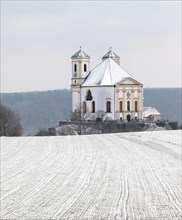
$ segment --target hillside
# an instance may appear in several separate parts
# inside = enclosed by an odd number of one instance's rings
[[[152,106],[157,108],[161,114],[163,119],[168,119],[172,121],[177,121],[181,126],[182,122],[182,89],[180,88],[147,88],[145,89],[144,87],[144,106]]]
[[[175,131],[142,132],[100,135],[53,137],[25,137],[13,138],[1,137],[1,158],[1,219],[16,219],[20,220],[29,219],[88,219],[92,220],[97,219],[107,219],[130,220],[153,219],[177,220],[181,219],[180,215],[181,207],[181,181],[180,177],[181,171],[180,165],[181,157],[181,130]]]
[[[24,130],[24,134],[29,135],[34,134],[41,128],[47,128],[55,126],[61,120],[65,120],[70,118],[71,108],[71,94],[70,90],[65,89],[63,90],[58,90],[37,92],[15,93],[1,93],[1,102],[6,105],[18,112],[22,120]],[[144,106],[152,106],[157,108],[161,113],[163,119],[168,119],[174,121],[178,121],[179,125],[182,125],[181,112],[181,99],[182,101],[181,92],[180,88],[169,89],[165,88],[160,89],[152,88],[150,89],[144,89]]]
[[[22,118],[22,123],[24,130],[24,134],[27,135],[35,134],[39,130],[42,128],[48,128],[53,126],[57,124],[61,120],[65,120],[70,118],[71,110],[71,94],[69,90],[65,89],[61,90],[45,91],[37,92],[15,93],[1,93],[1,101],[3,104],[8,106],[14,110],[19,113],[21,120]]]

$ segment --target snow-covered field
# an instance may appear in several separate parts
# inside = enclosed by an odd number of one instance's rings
[[[52,137],[37,137],[1,138],[1,220],[31,220],[64,219],[105,219],[123,219],[127,220],[132,219],[161,220],[159,219],[177,220],[181,219],[181,183],[180,179],[181,171],[180,167],[181,157],[181,130],[176,131],[139,132],[133,133],[109,134],[99,135]]]

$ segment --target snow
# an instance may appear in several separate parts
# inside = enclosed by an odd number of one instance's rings
[[[1,137],[1,219],[31,220],[56,219],[126,219],[130,220],[153,219],[177,220],[181,219],[180,213],[181,207],[181,184],[180,179],[181,171],[180,167],[181,157],[181,130],[174,131],[140,132],[130,133],[76,136],[48,137],[15,137],[11,138],[5,137]]]
[[[86,79],[82,86],[95,86],[102,85],[100,86],[110,85],[114,85],[118,82],[122,81],[123,79],[132,78],[131,76],[114,61],[110,58],[109,58],[107,59],[106,59],[92,70]]]

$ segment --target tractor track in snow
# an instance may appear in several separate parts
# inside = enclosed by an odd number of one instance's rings
[[[140,220],[146,219],[177,220],[181,219],[180,212],[181,207],[180,168],[181,149],[179,136],[181,131],[162,131],[158,132],[144,132],[80,136],[54,137],[2,138],[1,157],[3,171],[1,176],[2,190],[1,220],[26,220],[46,220],[50,219],[55,220],[69,219],[92,220],[96,219],[121,220]]]
[[[13,208],[11,209],[11,206],[7,207],[10,208],[6,214],[8,216],[16,209],[22,204],[26,201],[31,197],[35,195],[40,191],[42,190],[55,178],[57,174],[52,175],[54,176],[49,176],[49,178],[45,179],[44,182],[40,182],[32,191],[26,192],[28,193],[24,195],[24,196],[19,199],[21,200],[16,203],[16,206],[12,205]],[[63,169],[70,164],[70,162],[69,158],[66,158],[65,163],[65,165],[61,168]],[[42,161],[45,161],[48,156],[52,151],[55,155],[56,151],[56,150],[60,149],[59,148],[55,149],[55,151],[53,151],[53,145],[51,149],[51,150],[46,157]],[[48,165],[54,165],[54,163],[51,159],[51,164]],[[42,162],[40,161],[33,165],[34,167],[35,165],[41,163],[39,162]],[[57,156],[59,159],[58,155]],[[56,159],[55,157],[54,159]]]
[[[34,167],[35,167],[40,163],[45,160],[46,160],[47,156],[51,153],[52,150],[53,153],[53,144],[50,150],[50,151],[48,151],[47,155],[41,160],[40,160],[37,162],[30,165],[24,165],[24,167],[22,167],[22,164],[26,164],[22,162],[21,165],[21,167],[19,164],[11,170],[11,173],[13,173],[13,175],[8,176],[9,174],[8,172],[7,175],[2,175],[1,179],[2,178],[3,180],[4,176],[6,177],[4,181],[9,182],[18,175],[22,173],[25,175],[26,175],[25,171],[27,171],[33,168]],[[14,183],[17,185],[19,185],[21,184],[21,181],[19,182]],[[6,197],[10,195],[6,193],[5,193]],[[24,181],[22,177],[22,182]],[[15,184],[14,187],[16,187]],[[7,190],[8,192],[8,189]]]
[[[159,190],[160,188],[161,193],[166,194],[167,198],[169,202],[173,207],[173,210],[175,210],[179,213],[181,209],[180,208],[180,200],[179,195],[177,198],[175,191],[174,193],[171,187],[166,180],[164,174],[158,170],[157,164],[158,166],[159,164],[157,160],[154,164],[153,160],[149,154],[150,153],[144,152],[146,151],[141,151],[140,154],[142,157],[142,161],[145,165],[145,167],[148,163],[149,165],[152,169],[153,172],[150,173],[154,176],[155,176],[154,179],[158,185]],[[134,138],[131,138],[127,140],[134,142],[136,147],[139,146],[140,149],[142,147],[140,147],[143,143],[143,142],[139,140]],[[145,143],[145,146],[156,150],[157,148],[157,147],[153,147],[155,143],[150,142],[152,141],[147,141],[149,142]],[[170,219],[174,218],[178,219],[179,217],[179,215],[175,215],[170,217],[172,218]],[[158,146],[159,151],[164,146],[158,144]],[[176,157],[176,153],[174,153],[176,158],[179,160],[180,156],[181,155],[177,155]],[[168,155],[169,153],[172,158],[174,156],[172,153],[171,155],[171,150],[169,150]],[[163,152],[166,153],[166,148],[165,146]],[[140,178],[141,180],[143,179],[141,178]],[[174,181],[173,181],[174,183],[176,182]]]
[[[66,218],[66,213],[71,212],[73,212],[72,208],[74,208],[75,209],[74,204],[76,204],[75,206],[79,206],[80,202],[81,204],[80,197],[84,197],[85,199],[90,201],[88,196],[86,194],[85,196],[85,191],[91,184],[90,185],[91,181],[94,175],[94,178],[98,178],[101,173],[101,171],[96,174],[94,172],[96,169],[98,161],[97,163],[93,163],[95,164],[94,169],[91,169],[92,170],[91,173],[89,172],[86,173],[83,178],[85,179],[89,179],[88,184],[84,187],[83,188],[84,182],[81,183],[81,186],[79,183],[79,188],[77,188],[78,193],[73,194],[66,203],[67,203],[68,205],[70,200],[70,204],[66,209],[64,206],[64,210],[61,206],[61,209],[57,211],[57,213],[52,216],[57,216],[60,212],[62,213],[60,217],[59,215],[59,218]],[[98,185],[94,184],[94,187],[89,190],[92,190],[92,196],[94,197],[95,190],[100,191],[102,191],[101,186],[99,189],[98,186],[102,184],[98,184],[100,183],[96,184]],[[78,173],[75,175],[79,176],[79,173]],[[104,174],[104,171],[103,170],[102,175]],[[81,215],[77,213],[76,213],[76,215]],[[97,162],[99,159],[100,158],[97,158]],[[88,168],[88,172],[89,170],[90,168]],[[80,210],[76,211],[79,212],[79,211]],[[89,176],[88,178],[86,177]]]
[[[143,151],[143,155],[144,154],[147,156],[147,160],[150,160],[150,164],[154,172],[153,172],[158,180],[158,181],[161,185],[164,191],[170,200],[171,199],[173,201],[175,197],[176,200],[178,199],[175,193],[173,193],[173,191],[171,187],[168,183],[168,181],[166,181],[166,179],[164,175],[161,171],[158,170],[157,165],[159,165],[159,163],[157,161],[154,163],[150,155],[148,155],[150,154]],[[146,146],[153,147],[153,144],[150,142],[149,141],[146,145]],[[174,156],[171,153],[171,151],[169,151],[170,156]],[[179,203],[178,205],[180,205],[180,201],[179,201],[175,201]],[[176,158],[179,159],[179,156],[176,156]],[[179,193],[181,192],[179,191],[178,191]],[[167,193],[170,192],[170,194]],[[177,209],[178,211],[180,210],[178,209]],[[135,142],[136,144],[136,139]],[[166,154],[166,149],[165,152]],[[176,155],[176,153],[174,154]],[[165,187],[164,185],[165,183]],[[141,142],[140,143],[141,145]],[[147,161],[146,162],[147,164]]]
[[[79,167],[77,164],[77,168],[71,171],[68,168],[68,175],[64,178],[64,182],[61,188],[58,187],[56,191],[51,193],[51,197],[43,202],[43,203],[35,208],[36,209],[38,209],[40,206],[45,204],[46,203],[50,203],[52,199],[53,200],[58,201],[58,205],[56,203],[54,206],[54,210],[60,209],[60,207],[59,200],[57,198],[61,197],[64,205],[67,201],[67,200],[66,196],[64,196],[68,189],[67,185],[68,185],[72,178],[73,178],[74,174],[78,174],[79,169],[83,166],[84,162],[84,157],[79,165]],[[76,192],[80,189],[75,187],[71,192],[68,192],[72,195],[76,194]],[[59,179],[57,183],[54,183],[58,186],[60,185],[60,181]],[[74,167],[74,162],[70,168]],[[50,192],[49,192],[43,195],[50,194]],[[56,214],[52,214],[53,216]],[[57,210],[56,213],[58,212]],[[76,182],[75,183],[76,185]]]

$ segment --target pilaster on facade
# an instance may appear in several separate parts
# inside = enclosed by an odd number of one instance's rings
[[[119,84],[117,84],[116,87],[115,91],[116,93],[116,112],[119,112],[120,111],[119,106],[120,108],[119,103],[120,102],[119,95],[120,89],[119,88]],[[117,115],[116,113],[116,117],[117,119]]]
[[[132,89],[131,92],[131,111],[135,111],[135,106],[134,93],[134,89]]]
[[[124,86],[123,91],[123,111],[126,111],[126,106],[127,108],[126,103],[126,90]]]
[[[142,100],[142,96],[141,98],[142,92],[141,91],[143,90],[139,89],[138,92],[138,100],[139,106],[138,107],[138,111],[141,111],[142,110],[142,106],[141,102]]]

